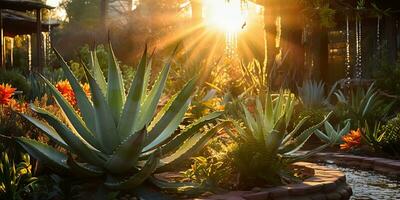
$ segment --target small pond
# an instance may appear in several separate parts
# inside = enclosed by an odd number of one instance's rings
[[[322,164],[328,167],[340,170],[346,174],[346,182],[352,187],[353,193],[351,200],[389,200],[400,199],[400,180],[395,180],[386,176],[377,173],[373,171],[367,171],[350,168],[342,167],[327,161],[327,163]]]

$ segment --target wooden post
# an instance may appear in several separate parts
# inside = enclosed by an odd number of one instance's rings
[[[36,20],[37,24],[36,39],[37,40],[36,43],[37,43],[36,48],[36,62],[35,66],[37,71],[40,72],[42,71],[42,51],[42,46],[41,21],[41,9],[36,9]]]
[[[3,48],[4,42],[3,38],[4,40],[3,29],[3,22],[2,13],[2,9],[0,9],[0,68],[3,68],[4,67],[4,63]]]

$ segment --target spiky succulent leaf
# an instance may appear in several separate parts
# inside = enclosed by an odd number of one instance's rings
[[[117,131],[115,123],[111,114],[111,110],[109,106],[98,85],[92,76],[85,67],[84,69],[90,88],[92,96],[92,100],[95,111],[96,131],[97,137],[103,149],[107,154],[111,154],[114,148],[119,144],[120,140],[120,136]]]
[[[223,122],[213,127],[204,133],[200,132],[196,134],[187,140],[173,153],[167,156],[162,158],[159,165],[157,169],[160,172],[171,169],[171,167],[185,159],[189,158],[196,153],[201,150],[210,138],[222,129],[226,122]]]
[[[43,122],[35,118],[29,116],[25,114],[19,114],[22,116],[33,124],[41,130],[53,141],[57,144],[68,150],[69,150],[69,147],[65,142],[59,135],[55,129],[54,131],[54,128]]]
[[[160,73],[149,94],[145,99],[142,105],[141,112],[140,110],[141,114],[139,118],[139,123],[138,127],[142,127],[150,123],[155,113],[161,96],[164,89],[167,78],[170,68],[171,63],[168,63],[163,69]]]
[[[61,62],[61,66],[63,70],[65,76],[66,76],[74,91],[77,102],[78,108],[79,108],[86,125],[91,131],[95,131],[95,122],[93,118],[94,109],[90,101],[87,97],[83,89],[71,70],[68,65],[61,56],[55,48],[54,50],[57,57]]]
[[[111,43],[109,41],[108,50],[108,84],[107,93],[108,103],[111,109],[111,112],[113,116],[114,120],[115,123],[118,124],[121,114],[123,106],[125,102],[125,92],[123,82],[122,74],[118,65],[117,59],[115,58],[114,51],[113,51]]]
[[[149,132],[147,142],[144,151],[147,151],[155,148],[160,145],[162,145],[165,140],[171,137],[173,133],[179,125],[182,120],[187,109],[190,103],[190,97],[194,89],[197,79],[198,78],[194,78],[187,83],[168,108],[164,114],[158,122],[154,126]]]
[[[117,147],[113,154],[107,162],[105,166],[108,170],[112,172],[117,174],[121,173],[125,173],[130,169],[131,169],[136,166],[137,162],[138,159],[142,150],[143,146],[144,139],[147,133],[145,128],[143,128],[143,129],[135,133],[130,136]]]
[[[103,73],[99,64],[99,61],[97,55],[96,50],[90,52],[91,59],[90,60],[90,66],[93,73],[93,76],[98,84],[104,96],[106,96],[107,92],[107,84]]]
[[[185,141],[194,135],[194,134],[199,132],[201,128],[210,123],[216,122],[214,121],[224,113],[222,112],[213,112],[197,120],[186,128],[178,135],[171,140],[166,144],[161,147],[161,152],[165,153],[163,154],[168,154],[180,147]]]
[[[97,177],[101,176],[105,173],[103,169],[97,166],[89,164],[90,163],[81,163],[77,161],[70,155],[68,158],[67,162],[73,173],[80,176],[91,177]]]
[[[58,171],[65,172],[69,170],[69,166],[66,164],[67,156],[48,145],[28,138],[23,137],[19,137],[18,136],[17,141],[29,154],[33,156],[37,159],[47,164],[54,169]]]
[[[100,152],[89,144],[82,138],[75,134],[67,127],[53,115],[46,111],[40,108],[38,108],[32,105],[31,108],[34,111],[41,117],[47,121],[58,133],[60,136],[68,145],[73,152],[79,154],[82,158],[91,163],[97,165],[102,166],[104,162],[101,158],[102,156]]]
[[[143,183],[143,182],[153,174],[157,167],[159,163],[160,159],[160,152],[156,150],[150,157],[141,169],[136,173],[132,176],[127,179],[119,180],[120,179],[111,178],[107,180],[106,179],[105,185],[110,188],[113,189],[122,189],[122,190],[136,187]]]
[[[141,97],[143,93],[143,89],[145,70],[147,62],[147,47],[146,47],[143,54],[136,73],[133,81],[130,88],[128,95],[118,126],[118,131],[121,135],[121,139],[125,139],[131,134],[137,131],[137,130],[134,130],[135,125],[137,125],[140,112],[141,102]],[[138,131],[144,127],[138,127]]]
[[[144,75],[143,82],[143,88],[141,98],[141,103],[142,105],[145,101],[147,94],[148,87],[149,85],[151,72],[152,68],[152,64],[153,60],[151,55],[149,58],[148,56],[148,60]]]
[[[290,140],[279,148],[279,152],[282,154],[290,154],[299,150],[306,142],[317,129],[324,124],[326,120],[328,120],[332,113],[331,111],[321,122],[305,130],[298,136],[292,140]]]
[[[55,99],[58,104],[62,110],[65,114],[71,124],[76,130],[78,134],[88,142],[88,143],[97,148],[101,148],[99,143],[93,135],[93,133],[89,130],[84,122],[81,117],[77,114],[75,110],[70,104],[63,96],[54,86],[51,82],[41,75],[42,78],[46,83],[52,92]],[[75,95],[78,96],[78,94]]]
[[[298,131],[302,126],[310,117],[307,116],[300,120],[293,130],[288,134],[287,134],[282,142],[282,144],[284,144],[288,142],[289,140],[293,138],[293,137]]]

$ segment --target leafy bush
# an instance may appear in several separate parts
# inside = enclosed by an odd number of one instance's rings
[[[3,83],[7,83],[13,85],[18,90],[23,92],[23,94],[28,95],[30,92],[31,88],[25,77],[23,75],[16,71],[7,71],[4,70],[0,71],[0,84]]]
[[[380,96],[379,96],[378,92],[374,86],[374,84],[371,84],[366,91],[364,88],[358,87],[354,89],[351,89],[349,95],[347,96],[341,91],[335,92],[338,102],[335,108],[335,114],[342,121],[350,119],[354,128],[360,127],[366,121],[368,123],[372,123],[377,120],[381,120],[388,115],[389,111],[394,103],[386,103],[384,99]]]
[[[299,129],[304,125],[308,117],[301,120],[293,129],[289,130],[289,126],[291,123],[293,111],[295,104],[295,96],[291,93],[281,93],[276,96],[268,93],[265,99],[256,98],[254,109],[250,109],[242,103],[242,114],[240,119],[244,122],[243,126],[234,121],[233,125],[238,135],[233,139],[238,142],[238,147],[235,153],[235,163],[240,173],[241,182],[256,184],[262,181],[271,184],[279,184],[283,182],[293,180],[293,175],[288,171],[288,166],[292,163],[306,158],[330,145],[325,144],[311,151],[304,155],[293,154],[300,149],[317,129],[327,120],[331,113],[327,116],[319,123],[299,133]]]
[[[379,129],[380,134],[385,134],[380,142],[380,143],[382,147],[382,150],[388,153],[396,156],[400,156],[400,115],[398,115],[398,116],[390,120],[385,124],[387,125],[383,125],[380,130]]]
[[[229,142],[225,141],[219,137],[217,137],[208,144],[206,149],[204,153],[200,156],[192,158],[193,162],[188,170],[182,172],[183,176],[187,179],[193,182],[200,184],[202,189],[209,190],[214,190],[219,187],[226,188],[231,188],[235,186],[233,175],[235,174],[235,171],[232,160],[232,153],[234,148],[236,148],[236,144]]]
[[[21,200],[31,198],[34,192],[37,192],[38,188],[37,182],[39,180],[31,174],[32,167],[30,163],[30,158],[28,154],[22,154],[22,161],[17,164],[12,160],[10,160],[7,153],[3,151],[0,163],[0,199],[17,200]]]

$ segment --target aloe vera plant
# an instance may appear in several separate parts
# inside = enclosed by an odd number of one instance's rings
[[[55,170],[61,172],[68,172],[79,176],[100,177],[107,177],[103,184],[112,189],[130,189],[138,186],[150,177],[154,172],[168,170],[176,163],[190,157],[192,153],[198,151],[213,134],[219,130],[220,126],[214,126],[205,133],[198,130],[205,125],[214,122],[221,112],[211,113],[197,120],[176,135],[176,130],[183,119],[185,113],[191,101],[191,95],[195,88],[196,78],[191,80],[157,113],[157,108],[170,68],[170,61],[163,68],[151,89],[148,89],[150,75],[151,59],[147,54],[147,47],[144,52],[129,90],[126,95],[120,70],[111,46],[109,44],[108,63],[108,78],[106,79],[101,70],[96,55],[91,55],[90,71],[85,66],[85,71],[91,92],[91,99],[88,98],[66,63],[57,51],[55,51],[62,64],[62,68],[72,87],[76,96],[79,114],[46,78],[42,77],[50,89],[57,103],[64,113],[69,123],[65,124],[44,109],[31,105],[31,109],[44,119],[47,123],[26,115],[20,114],[43,131],[54,142],[65,149],[67,153],[63,153],[52,147],[38,141],[23,137],[18,138],[18,141],[26,151]]]
[[[306,158],[328,146],[327,143],[305,154],[295,154],[306,142],[319,127],[327,120],[331,113],[328,114],[322,121],[315,125],[306,129],[299,134],[300,127],[304,124],[308,117],[303,118],[291,131],[290,129],[293,111],[296,102],[294,94],[281,92],[278,96],[274,96],[268,93],[263,101],[259,97],[255,101],[255,108],[253,113],[244,105],[242,105],[243,114],[240,119],[245,123],[243,127],[237,122],[233,122],[235,128],[239,136],[235,139],[239,144],[237,155],[239,159],[237,163],[240,169],[245,175],[249,177],[254,175],[267,181],[279,180],[286,173],[285,169],[289,164]]]
[[[336,129],[334,129],[332,125],[327,121],[324,124],[325,131],[316,130],[315,134],[323,141],[332,145],[338,144],[342,144],[343,142],[341,138],[346,134],[350,132],[350,125],[351,125],[349,120],[348,119],[345,125],[342,129],[339,127]]]

